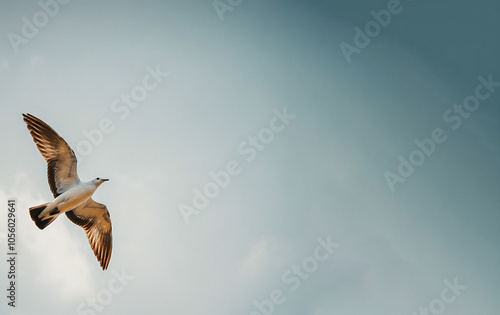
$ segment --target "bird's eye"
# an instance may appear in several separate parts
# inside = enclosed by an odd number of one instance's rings
[[[99,176],[98,178],[95,179],[100,180]]]

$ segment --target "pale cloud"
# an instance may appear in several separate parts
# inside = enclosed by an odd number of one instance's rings
[[[68,227],[73,224],[67,220],[65,216],[61,216],[43,231],[39,230],[32,221],[27,210],[30,207],[50,201],[41,199],[39,193],[34,191],[27,174],[20,173],[15,178],[13,185],[8,188],[0,186],[0,200],[6,200],[13,197],[16,201],[17,237],[19,264],[18,268],[29,271],[34,280],[32,290],[37,289],[43,294],[48,294],[55,291],[59,292],[54,298],[61,301],[77,298],[91,290],[92,283],[89,273],[91,267],[86,258],[83,251],[90,251],[89,244],[84,248],[78,244],[77,238],[83,238],[87,244],[85,233],[70,233]],[[36,261],[36,264],[29,263]]]

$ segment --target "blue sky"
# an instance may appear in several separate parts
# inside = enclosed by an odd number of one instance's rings
[[[441,314],[497,314],[500,277],[498,173],[500,77],[500,5],[494,1],[247,1],[217,2],[233,8],[219,14],[211,1],[108,1],[104,3],[75,1],[0,3],[0,89],[2,148],[0,198],[3,203],[0,245],[6,254],[7,199],[17,199],[18,259],[17,306],[11,309],[3,297],[0,312],[10,314],[257,314],[267,313],[292,315],[371,314],[419,314],[423,308]],[[28,208],[51,200],[45,165],[22,120],[21,113],[31,113],[51,125],[77,152],[79,176],[83,181],[98,177],[111,178],[95,192],[94,199],[108,206],[113,224],[114,247],[108,271],[101,271],[81,229],[62,217],[40,232],[28,216]],[[205,207],[196,208],[193,197],[216,188]],[[372,34],[366,47],[356,47],[356,28]],[[403,176],[398,170],[401,159],[417,163],[410,176]],[[384,27],[373,18],[395,10]],[[343,42],[358,50],[347,58],[341,48]],[[3,287],[7,287],[7,263],[0,265]],[[39,24],[33,36],[26,32],[26,22]],[[415,141],[427,142],[430,154],[422,153]],[[401,180],[391,185],[386,179],[388,171]],[[214,173],[227,180],[222,187],[214,181]],[[181,212],[182,204],[193,210],[191,216]],[[328,239],[338,247],[321,247]]]

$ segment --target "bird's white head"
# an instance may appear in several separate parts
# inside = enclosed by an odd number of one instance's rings
[[[107,179],[96,177],[98,178],[96,178],[92,180],[92,184],[96,185],[96,187],[99,187],[103,182],[108,181],[110,180],[108,179]]]

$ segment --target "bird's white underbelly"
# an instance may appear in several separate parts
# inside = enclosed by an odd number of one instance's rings
[[[81,186],[76,186],[68,190],[62,194],[57,197],[53,202],[48,205],[46,209],[42,212],[41,217],[48,215],[53,210],[57,207],[58,214],[69,211],[77,207],[88,200],[93,194],[96,188],[85,185]]]

